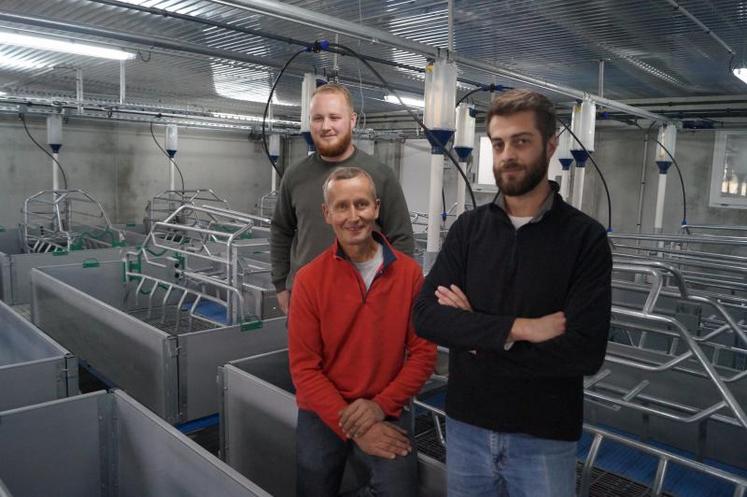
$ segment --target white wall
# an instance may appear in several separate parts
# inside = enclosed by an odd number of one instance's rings
[[[141,222],[147,199],[169,187],[168,160],[153,142],[147,123],[129,123],[82,121],[71,120],[63,125],[63,146],[60,158],[69,180],[69,187],[87,190],[98,199],[113,222]],[[238,131],[179,128],[179,149],[176,158],[183,172],[187,188],[211,188],[219,195],[228,200],[232,208],[253,213],[258,198],[270,190],[270,166],[259,144],[249,140],[246,133]],[[0,224],[11,227],[21,220],[20,210],[25,198],[41,190],[51,189],[51,160],[30,142],[19,121],[7,117],[0,121]],[[46,145],[46,127],[41,118],[28,118],[30,132],[42,145]],[[164,126],[154,126],[156,137],[163,143]]]

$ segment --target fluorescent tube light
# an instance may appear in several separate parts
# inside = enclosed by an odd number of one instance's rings
[[[134,58],[135,54],[116,49],[106,48],[99,46],[82,43],[66,41],[59,39],[24,35],[8,32],[0,32],[0,44],[19,46],[43,50],[110,59],[119,60],[126,60]]]
[[[401,100],[406,106],[420,108],[424,108],[425,104],[423,99],[415,98],[413,97],[401,96]],[[385,95],[385,101],[389,103],[400,105],[400,100],[396,96],[392,94]]]
[[[740,68],[734,68],[733,70],[733,74],[742,81],[747,84],[747,67],[742,67]]]

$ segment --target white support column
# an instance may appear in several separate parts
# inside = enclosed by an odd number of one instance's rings
[[[56,163],[59,161],[59,153],[54,152],[52,155],[54,159],[52,162],[52,189],[55,191],[62,189],[60,187],[59,168]]]
[[[659,175],[655,214],[654,227],[654,233],[662,233],[663,229],[663,213],[666,196],[666,190],[667,174],[660,173]]]
[[[570,169],[563,168],[561,171],[561,183],[559,192],[562,198],[568,203],[573,204],[573,199],[569,197],[570,191],[570,184],[571,178]]]
[[[457,201],[456,199],[457,204],[455,213],[457,217],[461,215],[465,211],[466,189],[466,184],[464,180],[461,175],[457,171]],[[467,162],[460,162],[460,166],[465,173],[465,176],[467,173]]]
[[[77,108],[78,114],[83,114],[83,101],[84,97],[83,82],[83,71],[79,67],[76,71],[76,94]]]
[[[582,206],[584,187],[585,171],[585,167],[576,167],[574,171],[573,186],[573,201],[572,205],[581,211]]]
[[[176,186],[176,170],[175,165],[174,158],[169,158],[169,162],[170,166],[169,171],[169,181],[170,187],[169,189],[173,191],[177,189]]]
[[[120,105],[125,103],[126,95],[126,61],[121,59],[120,64],[120,72],[119,86],[120,88],[119,101]]]
[[[47,130],[47,142],[52,152],[53,160],[51,165],[52,167],[52,190],[60,190],[60,170],[57,164],[59,163],[59,152],[62,146],[62,132],[63,118],[61,114],[54,114],[47,116],[46,122]]]
[[[427,252],[433,255],[433,259],[430,263],[435,262],[435,256],[440,248],[441,216],[442,198],[441,194],[443,185],[443,163],[444,159],[443,155],[437,154],[431,154],[430,175],[429,202],[429,213],[427,235]]]

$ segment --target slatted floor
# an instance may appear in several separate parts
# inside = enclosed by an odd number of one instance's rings
[[[196,318],[190,319],[187,311],[180,312],[180,319],[177,328],[176,311],[176,305],[166,306],[165,313],[165,319],[161,306],[155,307],[150,310],[146,307],[128,310],[128,314],[169,334],[176,335],[216,328],[216,325]]]
[[[649,495],[649,488],[639,483],[601,469],[593,468],[591,478],[590,497],[643,497]],[[438,435],[434,427],[433,418],[428,414],[416,416],[415,425],[415,438],[418,451],[440,461],[445,463],[445,449],[438,439]],[[579,482],[582,468],[582,463],[577,463],[577,483]],[[442,433],[446,433],[443,419],[442,418]],[[666,497],[670,494],[662,494]]]

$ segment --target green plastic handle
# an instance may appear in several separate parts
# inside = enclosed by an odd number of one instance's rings
[[[242,322],[239,329],[243,332],[260,329],[263,327],[263,321],[258,319],[254,319],[256,320]]]
[[[82,267],[85,268],[95,268],[100,266],[100,262],[96,259],[94,258],[90,258],[85,260],[82,262]]]

